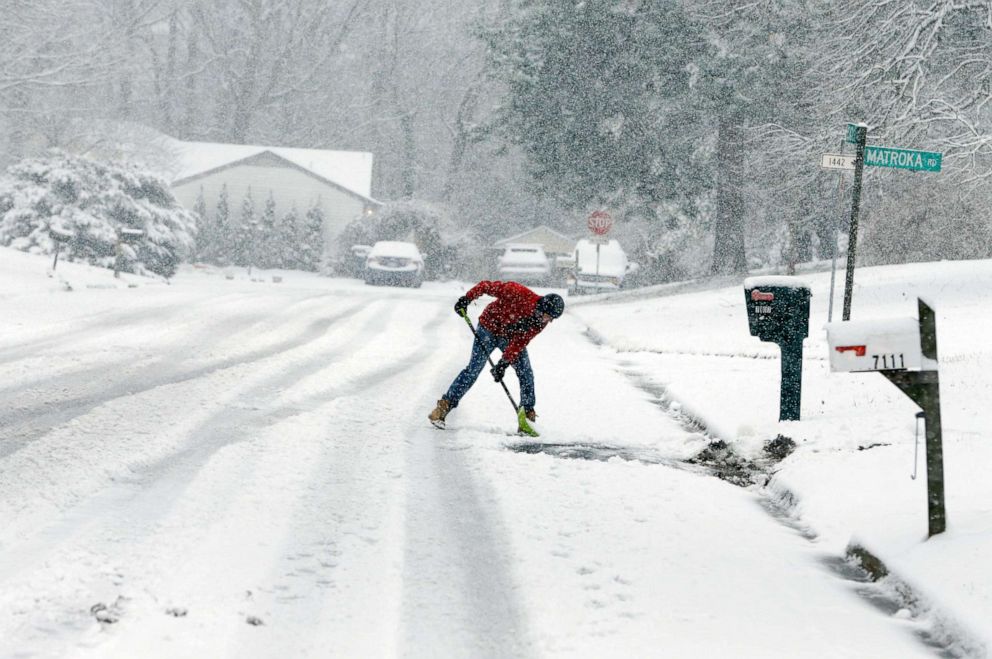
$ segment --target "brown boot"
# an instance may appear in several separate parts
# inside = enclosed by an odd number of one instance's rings
[[[452,408],[448,400],[441,398],[443,399],[438,400],[437,405],[428,417],[432,424],[440,429],[444,429],[445,425],[445,418]]]

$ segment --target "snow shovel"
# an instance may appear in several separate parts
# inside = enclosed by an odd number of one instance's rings
[[[538,437],[539,433],[529,424],[524,408],[516,403],[508,389],[505,383],[501,379],[500,383],[510,402],[517,414],[518,426],[518,432],[533,437]],[[477,332],[466,312],[462,310],[461,315],[477,339],[479,339]],[[486,357],[491,367],[496,367],[492,361],[491,357]]]

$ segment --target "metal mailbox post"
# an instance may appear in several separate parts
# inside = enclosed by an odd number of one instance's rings
[[[830,356],[831,370],[835,372],[880,372],[923,409],[925,424],[928,497],[928,531],[930,536],[942,533],[946,528],[938,363],[935,315],[933,309],[922,300],[918,300],[919,317],[828,323],[826,327]]]
[[[779,344],[781,351],[780,420],[800,420],[802,373],[803,341],[808,335],[811,290],[797,278],[782,276],[748,277],[744,283],[750,333],[764,341]]]
[[[55,243],[53,264],[52,265],[52,271],[54,272],[57,266],[62,243],[69,243],[74,237],[74,233],[68,231],[60,228],[51,227],[49,231],[49,236]]]

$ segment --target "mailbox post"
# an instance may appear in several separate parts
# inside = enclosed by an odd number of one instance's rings
[[[73,233],[60,228],[51,227],[49,231],[49,236],[55,242],[54,257],[52,267],[52,272],[56,269],[62,243],[69,243],[74,237]]]
[[[802,375],[803,340],[808,336],[810,289],[797,278],[783,276],[749,277],[744,283],[750,333],[764,341],[773,342],[779,345],[781,350],[780,420],[800,420]]]
[[[925,424],[928,501],[928,535],[932,536],[943,532],[946,528],[938,363],[935,315],[933,309],[922,300],[918,299],[919,318],[828,323],[827,330],[831,369],[835,372],[880,372],[923,409]]]

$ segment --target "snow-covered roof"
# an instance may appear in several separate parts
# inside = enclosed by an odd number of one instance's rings
[[[370,197],[371,187],[373,154],[368,152],[313,149],[200,142],[185,142],[178,140],[170,140],[169,149],[176,157],[177,165],[171,176],[174,183],[206,173],[264,153],[269,152],[363,197]]]

